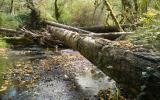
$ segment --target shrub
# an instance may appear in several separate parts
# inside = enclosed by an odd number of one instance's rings
[[[20,23],[15,17],[10,15],[11,14],[5,14],[7,13],[0,12],[0,27],[13,28],[15,29],[16,28],[20,25]]]

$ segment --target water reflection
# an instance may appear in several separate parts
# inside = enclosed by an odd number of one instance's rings
[[[13,88],[9,89],[9,90],[2,98],[2,100],[17,100],[17,92],[16,88]]]
[[[87,93],[89,95],[95,95],[101,90],[106,90],[110,88],[111,90],[115,91],[115,82],[114,80],[110,80],[110,78],[103,73],[97,69],[93,69],[90,71],[88,71],[77,75],[76,78],[78,82],[81,86],[82,88],[85,92],[85,94]],[[95,73],[91,73],[92,70],[95,70]]]

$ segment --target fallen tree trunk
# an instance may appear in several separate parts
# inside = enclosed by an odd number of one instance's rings
[[[0,27],[0,32],[11,33],[21,33],[21,32],[13,29],[1,28]]]
[[[116,33],[113,33],[114,31],[111,33],[97,33],[99,34],[93,33],[94,27],[93,27],[93,31],[92,29],[91,30],[92,32],[77,28],[70,26],[62,24],[57,23],[55,22],[45,21],[44,23],[48,25],[49,25],[61,28],[73,31],[77,32],[81,34],[81,36],[87,36],[87,35],[95,37],[99,37],[111,40],[114,40],[123,35],[124,36],[128,35],[133,32],[119,32],[118,34],[118,30]],[[112,27],[110,28],[111,27],[106,27],[110,29],[113,28],[117,29],[117,26]],[[127,27],[126,25],[125,27]]]
[[[111,33],[100,33],[96,34],[98,33],[93,33],[89,35],[87,34],[80,34],[80,36],[86,36],[97,37],[106,39],[111,40],[115,40],[121,36],[124,35],[122,36],[126,36],[134,33],[132,32],[113,32]]]
[[[37,34],[32,32],[28,30],[23,27],[24,28],[22,28],[18,30],[11,29],[5,28],[0,28],[0,32],[2,32],[3,34],[3,32],[7,34],[12,36],[17,35],[26,35],[32,37],[42,37],[42,35],[41,34]]]
[[[43,32],[35,33],[31,31],[26,29],[24,27],[18,30],[4,28],[0,28],[0,32],[4,32],[5,34],[3,35],[8,36],[10,37],[3,37],[4,40],[6,40],[6,42],[14,45],[25,45],[36,44],[40,44],[40,45],[52,47],[54,45],[58,45],[62,46],[64,43],[58,40],[53,36],[52,36],[48,33],[47,32]],[[19,36],[20,35],[22,36]],[[17,37],[18,36],[20,37]]]
[[[4,28],[0,28],[0,31],[2,35],[11,36],[16,36],[21,34],[22,32],[12,29]],[[4,33],[6,34],[3,34]]]
[[[113,32],[119,32],[119,28],[118,30],[117,26],[93,26],[89,27],[81,27],[79,28],[87,31],[98,33],[102,33]],[[121,25],[121,26],[123,30],[127,28],[135,29],[136,25],[129,25],[125,24],[127,25]],[[137,25],[139,25],[138,23]]]
[[[87,34],[89,34],[93,32],[98,33],[102,33],[115,32],[119,32],[119,28],[116,27],[118,26],[97,26],[85,27],[81,27],[77,28],[70,26],[54,22],[48,21],[44,21],[45,24],[61,28],[73,31],[80,33]],[[135,24],[135,25],[133,24],[131,25],[127,24],[125,25],[121,25],[122,29],[129,28],[130,28],[134,29],[136,25],[139,25],[141,24]]]
[[[21,35],[25,35],[25,37],[33,39],[31,38],[39,38],[46,37],[50,37],[49,34],[39,34],[32,32],[28,30],[23,27],[24,28],[22,28],[18,30],[4,28],[0,28],[0,32],[4,32],[5,34],[3,35],[9,36],[13,36],[11,37]],[[90,36],[103,38],[111,40],[114,40],[118,38],[123,35],[126,36],[133,33],[134,32],[119,32],[105,33],[97,33],[99,34],[96,33],[88,32],[88,34],[85,34],[81,33],[81,36]],[[69,27],[68,25],[67,27]],[[53,42],[53,39],[52,40]]]
[[[91,32],[81,29],[70,26],[58,23],[49,21],[44,21],[45,24],[53,26],[58,27],[69,30],[74,31],[80,33],[87,34],[91,33]]]
[[[23,46],[30,45],[34,44],[34,41],[23,37],[3,37],[3,41],[4,40],[11,45],[16,46]]]
[[[100,38],[84,37],[80,36],[80,34],[76,32],[71,31],[64,29],[51,26],[47,26],[50,33],[58,38],[59,40],[64,41],[65,44],[74,49],[77,50],[84,56],[94,64],[98,66],[103,72],[115,80],[119,83],[129,87],[128,90],[135,94],[137,94],[138,93],[134,91],[138,91],[140,90],[141,82],[142,72],[145,72],[148,67],[155,69],[160,65],[160,54],[157,54],[157,55],[147,51],[147,50],[139,48],[134,49],[134,48],[129,46],[129,45],[118,42],[112,42],[108,40]]]

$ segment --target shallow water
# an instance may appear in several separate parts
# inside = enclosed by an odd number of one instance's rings
[[[33,70],[40,66],[39,73],[38,72],[39,77],[38,79],[33,86],[29,87],[17,86],[14,85],[17,83],[12,82],[12,86],[4,93],[0,95],[2,100],[55,100],[81,100],[85,99],[90,100],[95,100],[97,99],[96,94],[101,90],[110,88],[114,91],[116,87],[114,81],[112,80],[88,61],[88,60],[83,57],[76,51],[70,50],[71,49],[66,49],[58,50],[58,51],[41,48],[36,46],[31,46],[33,47],[28,47],[15,50],[10,50],[7,52],[8,62],[11,66],[18,62],[26,63],[30,62],[29,64],[32,66],[33,72],[38,70]],[[54,62],[55,60],[55,63],[47,65],[41,63],[45,61],[44,60],[48,61],[51,60],[50,62]],[[57,63],[56,58],[57,58],[62,56],[63,60],[62,59],[61,63]],[[32,77],[27,77],[27,76],[23,79],[28,80],[32,80]],[[49,66],[49,70],[43,69],[43,68],[47,66]],[[67,63],[70,62],[69,64]],[[4,66],[7,67],[9,66]]]

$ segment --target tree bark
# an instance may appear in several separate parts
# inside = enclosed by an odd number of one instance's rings
[[[59,40],[64,41],[65,44],[74,49],[77,50],[84,56],[94,64],[106,74],[121,84],[125,84],[125,86],[128,86],[128,91],[132,91],[132,93],[138,94],[134,92],[133,91],[134,88],[136,91],[139,91],[141,83],[142,72],[146,72],[144,71],[149,67],[156,69],[160,64],[160,54],[154,54],[142,48],[131,48],[128,46],[122,43],[118,42],[112,42],[106,39],[87,37],[81,37],[79,33],[60,28],[55,27],[51,26],[48,26],[48,28],[49,32],[58,38]]]

